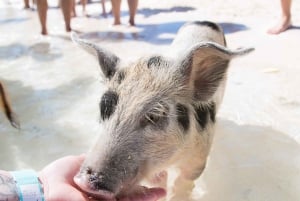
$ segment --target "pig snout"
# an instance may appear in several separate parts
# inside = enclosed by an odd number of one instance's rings
[[[137,169],[133,170],[120,166],[120,168],[113,167],[109,167],[105,170],[100,171],[98,170],[93,170],[90,168],[83,168],[74,178],[74,182],[84,191],[96,197],[109,200],[114,198],[121,194],[125,194],[129,193],[136,182],[136,178],[138,170]],[[130,189],[128,188],[130,185]]]
[[[108,182],[105,178],[103,174],[98,174],[91,172],[86,171],[88,172],[79,172],[74,178],[74,182],[84,191],[94,196],[99,197],[105,199],[110,199],[114,198],[114,189],[113,185],[109,184],[112,182]]]

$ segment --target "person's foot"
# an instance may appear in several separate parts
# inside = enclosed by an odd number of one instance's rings
[[[42,29],[41,34],[44,35],[48,35],[47,29]]]
[[[119,20],[115,20],[113,24],[114,25],[121,25],[121,21]]]
[[[77,17],[77,14],[76,9],[72,9],[71,12],[71,18]]]
[[[107,18],[107,13],[106,12],[102,12],[101,16],[105,18]]]
[[[129,22],[130,27],[131,26],[135,26],[135,22],[134,19],[130,19]]]
[[[66,32],[71,32],[72,30],[70,26],[66,26]]]
[[[279,34],[285,31],[291,27],[291,22],[290,17],[283,17],[278,24],[274,26],[267,31],[268,34]]]
[[[82,16],[86,17],[90,17],[90,13],[89,15],[86,10],[83,10],[82,12]]]

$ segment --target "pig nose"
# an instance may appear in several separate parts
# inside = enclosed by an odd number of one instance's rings
[[[114,195],[112,187],[107,183],[106,183],[104,179],[104,175],[100,173],[96,174],[96,173],[89,172],[87,173],[81,173],[77,174],[74,178],[74,182],[84,191],[96,197],[98,197],[104,199],[109,199],[109,200],[114,198]]]
[[[97,175],[93,174],[89,176],[89,183],[92,185],[94,189],[98,189],[99,191],[99,189],[111,192],[114,190],[111,187],[104,182],[104,178],[103,173],[102,175],[101,173]]]

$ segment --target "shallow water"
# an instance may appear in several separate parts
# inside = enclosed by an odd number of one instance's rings
[[[123,59],[130,60],[142,55],[164,50],[174,37],[178,28],[186,21],[207,19],[219,22],[225,30],[228,46],[232,48],[253,46],[257,49],[253,54],[233,61],[229,72],[227,88],[222,107],[219,112],[217,130],[208,165],[202,177],[198,179],[195,191],[195,200],[216,201],[264,200],[280,201],[284,200],[295,201],[300,200],[300,95],[299,84],[300,62],[299,51],[300,41],[298,28],[292,29],[278,36],[270,36],[264,33],[276,15],[267,0],[246,2],[235,0],[224,2],[220,0],[214,2],[202,0],[196,6],[194,1],[154,1],[140,1],[140,10],[137,16],[137,28],[130,28],[125,25],[117,27],[110,26],[112,18],[100,18],[101,6],[96,4],[89,5],[90,18],[80,17],[80,6],[76,6],[79,17],[72,20],[73,29],[80,31],[81,37],[91,40],[115,52]],[[40,30],[36,11],[21,10],[22,5],[19,0],[0,2],[0,79],[4,82],[12,103],[21,123],[21,131],[11,127],[4,115],[0,113],[0,168],[8,170],[26,168],[40,169],[49,162],[64,155],[85,153],[94,139],[99,135],[98,120],[98,104],[103,87],[97,63],[92,57],[81,50],[70,41],[69,36],[64,30],[64,26],[60,10],[53,8],[49,9],[48,18],[49,36],[44,37],[39,34]],[[123,23],[129,19],[125,0],[122,15]],[[294,21],[295,25],[300,24],[300,17],[295,12]],[[300,10],[300,2],[294,1],[293,10]],[[51,2],[51,6],[55,6],[55,2]]]

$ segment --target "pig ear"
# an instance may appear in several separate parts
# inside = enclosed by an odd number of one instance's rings
[[[220,45],[215,43],[210,42],[208,43],[201,43],[193,47],[192,49],[184,59],[181,65],[183,72],[186,78],[187,83],[192,90],[193,90],[195,99],[201,101],[206,101],[210,99],[213,95],[217,89],[221,82],[226,76],[227,71],[229,62],[233,57],[238,56],[244,55],[254,50],[253,48],[245,49],[239,49],[235,51],[232,51]]]
[[[118,64],[120,60],[117,56],[110,52],[104,49],[103,49],[96,45],[86,40],[82,39],[81,40],[75,32],[73,32],[72,31],[71,36],[72,41],[79,45],[88,52],[93,55],[97,57],[99,64],[103,73],[106,78],[110,79],[115,73],[117,69],[117,64]]]

